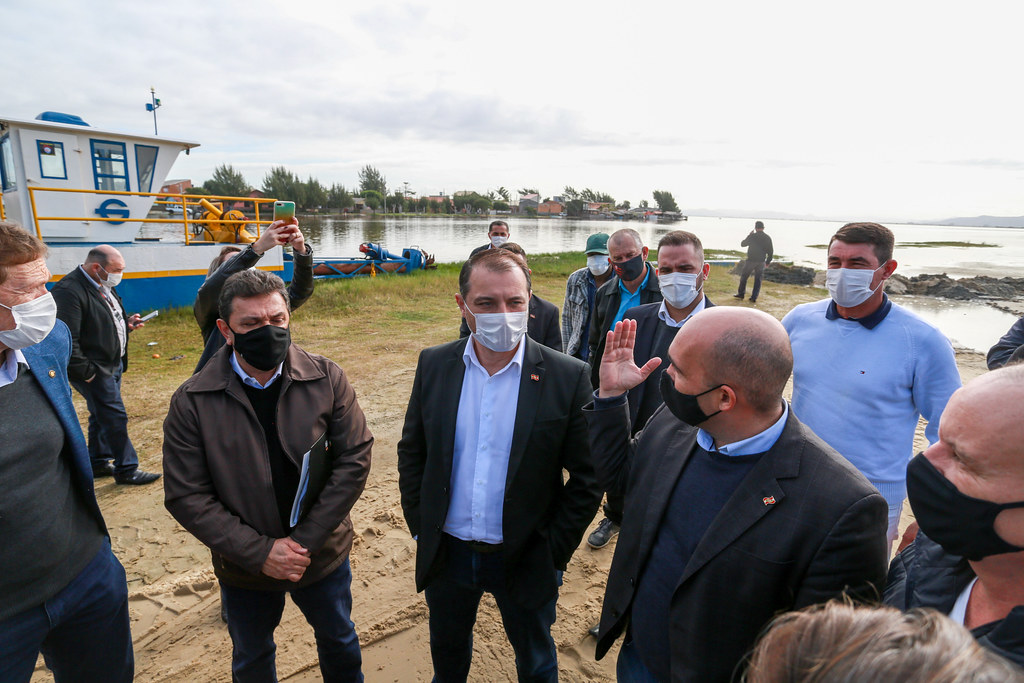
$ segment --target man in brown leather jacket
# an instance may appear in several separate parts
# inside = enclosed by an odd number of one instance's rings
[[[209,547],[230,617],[228,626],[234,646],[232,668],[235,680],[274,680],[274,633],[288,592],[314,628],[324,680],[362,681],[359,643],[351,619],[351,574],[348,558],[353,536],[349,512],[365,486],[373,440],[351,386],[337,364],[291,345],[287,290],[278,276],[255,270],[239,272],[227,280],[221,294],[218,327],[228,344],[174,393],[164,427],[165,506],[184,527]]]

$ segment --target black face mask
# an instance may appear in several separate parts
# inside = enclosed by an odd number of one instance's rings
[[[1024,501],[1001,504],[971,497],[961,493],[923,454],[919,454],[909,462],[907,470],[907,494],[912,509],[922,531],[949,553],[973,560],[980,560],[988,556],[1024,550],[1005,541],[995,532],[994,523],[997,515],[1004,510],[1024,507]]]
[[[676,390],[667,372],[662,374],[660,382],[660,388],[663,399],[667,407],[673,415],[683,422],[693,426],[699,425],[722,411],[720,410],[710,415],[705,414],[697,401],[698,397],[725,385],[720,384],[696,395],[684,394]]]
[[[289,329],[268,324],[243,334],[234,331],[234,348],[248,364],[262,371],[269,371],[275,369],[285,358],[291,342]]]
[[[623,262],[613,264],[616,273],[622,280],[627,282],[638,279],[644,272],[644,258],[642,253]]]

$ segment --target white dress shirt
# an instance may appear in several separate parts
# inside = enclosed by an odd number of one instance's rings
[[[667,309],[666,303],[663,298],[658,313],[659,318],[669,326],[674,328],[678,328],[699,312],[705,310],[705,300],[703,290],[698,293],[699,300],[697,304],[694,308],[683,320],[676,322],[669,313]]]
[[[451,499],[443,531],[461,540],[503,543],[503,506],[508,465],[518,403],[518,397],[526,340],[520,341],[516,354],[508,364],[492,376],[479,362],[472,337],[467,342],[463,357],[466,366],[457,415],[451,481]]]

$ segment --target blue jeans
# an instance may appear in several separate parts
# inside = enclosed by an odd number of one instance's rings
[[[121,383],[122,373],[119,367],[111,376],[99,371],[91,382],[71,381],[74,388],[85,398],[89,412],[88,429],[88,448],[93,467],[104,466],[109,459],[113,458],[116,475],[131,475],[138,467],[138,457],[129,437],[127,427],[128,419],[121,395]]]
[[[617,683],[658,683],[658,681],[640,659],[632,640],[631,634],[627,632],[616,662],[616,675]]]
[[[473,652],[473,629],[480,599],[485,591],[493,595],[501,614],[505,631],[515,652],[518,681],[538,682],[557,681],[558,672],[555,646],[549,630],[555,619],[557,596],[539,609],[525,609],[509,596],[506,589],[504,559],[502,551],[482,554],[471,549],[465,543],[446,535],[447,561],[439,576],[426,587],[425,595],[429,610],[430,645],[434,671],[434,681],[438,683],[462,682],[467,680]]]
[[[58,683],[130,683],[134,676],[134,659],[130,629],[125,570],[111,551],[109,541],[105,539],[101,549],[86,566],[67,586],[41,605],[24,611],[0,622],[0,683],[27,683],[31,678],[40,651]]]
[[[308,586],[288,591],[263,591],[238,588],[221,583],[221,594],[229,615],[228,628],[233,644],[232,665],[233,681],[240,683],[273,683],[277,681],[275,659],[274,631],[280,622],[287,592],[314,630],[322,678],[327,683],[362,683],[360,647],[351,617],[351,572],[348,558],[333,573]]]
[[[752,300],[756,300],[760,292],[765,265],[764,261],[751,263],[749,260],[745,262],[741,272],[738,294],[741,298],[744,295],[748,278],[752,273],[754,276],[754,283],[750,298]]]

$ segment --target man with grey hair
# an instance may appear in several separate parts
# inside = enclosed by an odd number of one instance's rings
[[[94,477],[113,476],[117,484],[140,485],[154,482],[161,475],[140,470],[138,456],[128,434],[128,419],[121,395],[122,375],[128,368],[127,340],[130,332],[143,326],[139,314],[127,315],[115,287],[120,283],[126,264],[121,252],[108,245],[99,245],[89,251],[83,264],[63,277],[51,290],[57,305],[57,315],[70,329],[73,343],[68,373],[72,386],[85,398],[89,412],[88,431],[88,445]]]
[[[46,246],[16,224],[0,221],[0,524],[0,678],[6,683],[27,683],[31,678],[41,651],[56,683],[101,681],[113,683],[131,683],[134,671],[125,571],[112,552],[109,537],[94,491],[89,455],[73,403],[66,370],[73,343],[67,327],[56,318],[56,305],[45,287],[51,276],[45,262]]]
[[[373,440],[352,388],[341,369],[330,360],[307,352],[291,342],[287,290],[279,277],[263,271],[247,269],[228,278],[221,293],[217,325],[227,344],[173,394],[164,427],[165,505],[179,523],[209,547],[227,608],[229,632],[233,643],[232,673],[235,680],[276,680],[273,635],[288,593],[314,629],[323,679],[330,681],[361,681],[361,653],[351,617],[351,571],[348,558],[354,535],[348,513],[361,494],[368,474]]]
[[[626,393],[659,367],[661,358],[653,358],[639,368],[633,361],[636,321],[625,319],[608,335],[596,400],[585,409],[594,464],[603,487],[625,494],[623,533],[615,550],[602,610],[596,656],[601,659],[621,633],[627,634],[618,659],[618,681],[731,681],[759,633],[777,612],[822,602],[846,592],[870,598],[885,579],[886,502],[859,472],[796,419],[782,395],[793,365],[787,334],[776,318],[750,308],[718,307],[703,311],[680,328],[669,348],[669,366],[661,377],[661,390],[665,403],[632,440]]]

